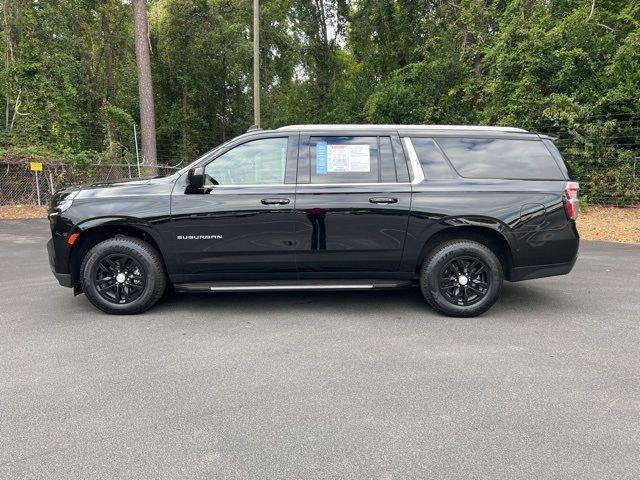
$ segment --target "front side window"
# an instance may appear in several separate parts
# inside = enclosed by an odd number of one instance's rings
[[[284,138],[266,138],[252,141],[242,144],[228,151],[207,165],[205,171],[207,182],[222,185],[250,185],[273,184],[284,184],[288,139]]]
[[[539,179],[549,180],[564,179],[556,162],[547,148],[541,141],[533,140],[483,138],[438,138],[437,142],[449,159],[457,171],[462,177],[482,179]]]
[[[342,183],[379,183],[379,150],[377,137],[366,137],[336,136],[334,137],[310,137],[310,176],[312,184]]]

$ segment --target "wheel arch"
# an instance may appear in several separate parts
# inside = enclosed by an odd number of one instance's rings
[[[451,240],[460,240],[462,239],[475,241],[485,246],[491,250],[501,262],[506,280],[510,280],[513,263],[512,247],[504,233],[495,228],[487,226],[473,225],[446,225],[426,238],[415,266],[415,273],[419,272],[422,264],[427,257],[438,245]]]
[[[147,242],[157,251],[161,258],[166,269],[166,263],[161,246],[158,240],[158,235],[150,224],[135,222],[125,217],[110,217],[108,218],[95,219],[78,225],[73,229],[72,233],[79,233],[78,238],[71,249],[69,263],[72,282],[77,294],[80,292],[80,268],[83,260],[87,253],[96,245],[105,240],[119,236],[126,236],[140,239]]]

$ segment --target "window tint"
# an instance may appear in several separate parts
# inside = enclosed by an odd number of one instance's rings
[[[238,146],[220,156],[206,166],[205,173],[222,185],[278,184],[284,184],[288,138],[268,138],[248,142]]]
[[[407,162],[404,151],[403,147],[399,138],[395,137],[391,139],[395,162],[397,178],[398,182],[409,182],[410,180]]]
[[[411,140],[424,173],[425,179],[448,179],[457,177],[451,168],[433,139],[429,138],[413,138],[412,136]]]
[[[555,159],[560,168],[563,172],[568,178],[572,177],[572,173],[570,168],[568,164],[565,160],[556,146],[552,141],[547,139],[543,139],[543,142]]]
[[[521,140],[482,138],[438,138],[437,142],[461,176],[471,178],[524,179],[563,179],[562,173],[550,153],[541,141],[533,140]]]
[[[391,143],[391,139],[388,137],[379,137],[380,157],[380,168],[381,174],[380,178],[382,182],[389,183],[393,183],[397,182],[396,168]]]
[[[310,137],[310,173],[311,183],[319,184],[326,183],[375,183],[379,181],[379,154],[377,137],[343,137]]]

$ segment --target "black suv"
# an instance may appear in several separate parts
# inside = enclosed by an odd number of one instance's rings
[[[246,133],[207,153],[187,167],[167,177],[75,187],[58,192],[51,201],[49,216],[53,239],[47,244],[52,269],[60,284],[84,293],[95,306],[108,313],[129,314],[145,311],[159,300],[169,283],[177,291],[200,292],[288,290],[318,290],[399,288],[418,284],[433,309],[451,316],[475,316],[485,311],[497,300],[503,280],[515,281],[569,273],[576,259],[579,239],[575,224],[578,189],[551,138],[514,128],[498,127],[378,125],[306,125]]]

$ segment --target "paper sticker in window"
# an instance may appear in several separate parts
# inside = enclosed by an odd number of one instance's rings
[[[368,144],[348,145],[343,145],[339,144],[329,145],[326,145],[326,173],[353,172],[370,172],[370,147]]]
[[[327,174],[327,142],[318,142],[316,145],[316,174]]]

